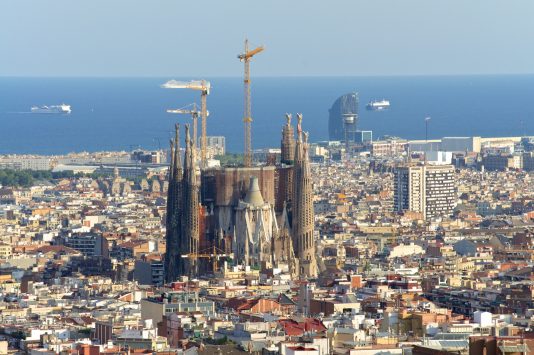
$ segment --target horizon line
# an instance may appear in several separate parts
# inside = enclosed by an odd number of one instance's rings
[[[471,77],[494,76],[533,76],[534,72],[526,72],[524,73],[479,73],[437,74],[361,74],[339,75],[255,75],[254,78],[376,78],[399,77]],[[74,79],[78,78],[82,79],[121,78],[137,78],[141,79],[178,77],[187,78],[242,78],[242,75],[180,75],[176,74],[164,75],[4,75],[0,74],[0,78],[55,78]]]

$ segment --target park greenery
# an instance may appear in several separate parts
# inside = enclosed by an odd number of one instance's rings
[[[90,174],[79,173],[75,174],[71,171],[53,172],[49,170],[44,171],[30,170],[22,170],[0,169],[0,186],[11,187],[21,187],[25,188],[33,186],[41,182],[49,182],[60,179],[79,177],[86,177],[94,179],[107,178],[113,174],[108,174],[95,172]],[[146,178],[142,176],[138,176],[136,177],[129,177],[128,180],[133,181],[136,185],[140,184],[141,180]],[[154,176],[146,180],[149,181],[159,178]]]
[[[50,181],[56,179],[69,178],[74,177],[73,171],[58,172],[46,171],[26,170],[22,170],[0,169],[0,185],[4,186],[15,187],[29,187],[35,185],[39,181]]]

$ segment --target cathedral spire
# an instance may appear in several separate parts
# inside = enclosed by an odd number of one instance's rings
[[[298,136],[295,151],[295,160],[293,168],[293,188],[292,211],[292,237],[295,254],[299,261],[299,274],[303,277],[313,277],[317,276],[317,270],[314,235],[314,223],[313,194],[310,169],[308,159],[308,133],[303,133],[302,128],[302,114],[297,114],[298,122],[297,131]]]
[[[191,140],[189,130],[189,126],[187,123],[185,126],[185,145],[184,166],[184,171],[187,175],[191,167],[190,166],[191,146]]]
[[[295,164],[302,161],[303,159],[303,141],[302,120],[302,114],[297,114],[297,118],[298,122],[297,127],[297,140],[295,146],[295,152],[294,154]]]
[[[295,148],[294,130],[291,124],[292,115],[286,112],[286,123],[283,127],[282,131],[281,152],[281,163],[287,165],[291,165],[293,164]]]
[[[284,204],[287,204],[288,211],[290,214],[291,208],[292,191],[293,185],[292,178],[293,176],[292,171],[292,167],[295,157],[295,146],[294,129],[291,124],[292,116],[289,112],[285,114],[286,122],[282,127],[281,150],[281,156],[280,165],[278,169],[279,178],[278,183],[278,191],[275,208],[277,212],[281,213],[284,207]]]
[[[180,147],[180,137],[179,124],[175,124],[175,140],[174,138],[175,145],[175,154],[173,158],[173,168],[179,175],[182,171],[182,165]]]
[[[168,172],[168,178],[169,182],[172,181],[173,177],[174,165],[174,155],[175,157],[174,148],[174,140],[172,139],[171,138],[169,142],[170,160],[170,166]]]
[[[182,262],[181,255],[181,222],[182,200],[182,173],[179,142],[179,126],[175,125],[175,139],[170,141],[171,160],[168,177],[169,181],[169,186],[167,194],[166,241],[165,270],[165,281],[170,282],[175,281],[180,275],[180,271]]]
[[[303,117],[301,113],[298,113],[297,116],[297,128],[298,140],[301,141],[302,141],[302,121]]]
[[[182,237],[182,250],[188,257],[188,263],[184,266],[183,273],[193,277],[198,275],[198,262],[197,257],[199,244],[200,228],[200,215],[199,184],[197,183],[195,161],[195,152],[192,146],[192,142],[189,131],[189,125],[185,125],[186,137],[186,145],[185,150],[182,200],[183,208],[182,219],[183,217],[181,239]]]

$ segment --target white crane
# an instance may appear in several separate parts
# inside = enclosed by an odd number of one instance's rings
[[[175,80],[171,80],[161,85],[162,88],[171,89],[187,89],[201,91],[201,109],[200,113],[201,117],[201,140],[200,144],[201,148],[201,161],[202,167],[207,167],[206,149],[207,137],[207,128],[206,128],[208,112],[207,109],[207,96],[209,93],[211,86],[210,82],[205,80],[179,81]]]
[[[178,109],[167,109],[166,111],[167,113],[176,114],[190,114],[193,121],[193,135],[192,139],[194,148],[197,149],[197,136],[198,138],[197,128],[198,116],[202,112],[198,110],[197,105],[196,103],[193,103]],[[207,115],[209,118],[209,111],[207,111]]]

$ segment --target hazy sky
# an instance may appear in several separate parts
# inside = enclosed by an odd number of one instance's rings
[[[246,35],[253,44],[265,44],[266,50],[253,62],[253,74],[266,76],[309,75],[366,75],[524,73],[534,73],[534,0],[262,0],[0,0],[0,75],[7,76],[236,76],[242,75],[242,66],[236,57],[241,50]]]

